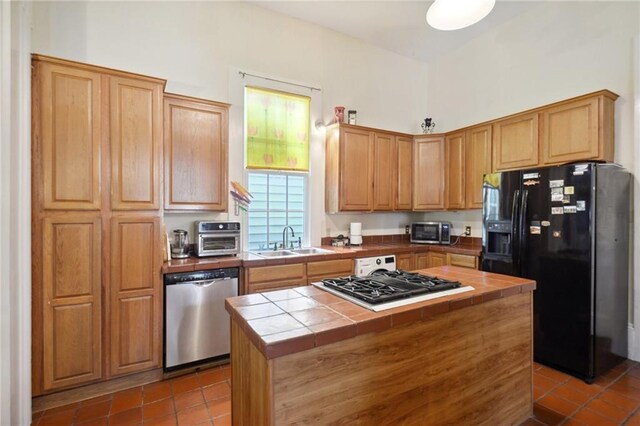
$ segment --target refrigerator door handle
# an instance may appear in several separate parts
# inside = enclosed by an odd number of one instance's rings
[[[519,249],[518,247],[519,256],[523,256],[524,254],[523,252],[526,246],[525,242],[526,240],[526,216],[527,208],[528,190],[523,190],[522,194],[520,207],[519,212],[519,232],[518,236],[519,242]]]
[[[511,231],[512,259],[517,268],[519,273],[519,238],[517,238],[518,234],[518,222],[516,218],[518,217],[518,203],[520,191],[516,189],[513,195],[511,214],[512,227]]]

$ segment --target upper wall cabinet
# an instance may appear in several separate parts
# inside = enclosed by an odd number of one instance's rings
[[[493,134],[494,138],[493,143],[493,163],[496,170],[516,169],[530,167],[538,165],[539,161],[538,156],[538,112],[534,112],[517,116],[499,121],[494,124]]]
[[[492,141],[492,125],[485,125],[471,128],[466,132],[465,161],[465,207],[468,209],[482,208],[482,193],[483,175],[492,171],[491,145]]]
[[[441,210],[445,208],[445,137],[442,135],[431,135],[427,136],[417,136],[414,141],[413,194],[413,210]]]
[[[413,140],[409,135],[341,123],[328,127],[326,137],[325,210],[329,213],[344,211],[390,211],[411,209],[411,183]]]
[[[44,209],[100,210],[101,204],[100,190],[102,129],[103,118],[101,88],[101,76],[98,72],[40,61],[34,63],[33,90],[34,97],[33,108],[33,116],[40,119],[34,127],[33,137],[40,142],[35,147],[34,156],[41,158],[37,165],[42,168],[39,174],[41,181],[34,187],[42,192]]]
[[[446,208],[451,210],[464,209],[465,205],[465,132],[456,132],[458,133],[448,134],[445,139],[445,187],[446,201],[445,199]]]
[[[228,161],[228,111],[229,105],[210,101],[169,94],[164,95],[164,109],[165,197],[165,210],[192,210],[227,211]]]
[[[125,77],[110,77],[110,118],[112,201],[112,210],[158,210],[160,206],[160,176],[162,153],[162,98],[163,84]]]
[[[400,136],[396,136],[396,140],[395,163],[394,170],[396,174],[395,179],[397,186],[395,199],[394,210],[412,210],[413,176],[413,150],[414,144],[412,138]]]
[[[614,102],[617,96],[607,91],[603,91],[594,96],[583,98],[574,101],[563,103],[543,111],[541,123],[542,127],[541,137],[542,159],[544,164],[559,164],[574,161],[593,159],[613,161],[613,138]]]

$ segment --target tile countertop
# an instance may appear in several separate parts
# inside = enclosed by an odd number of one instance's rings
[[[459,281],[472,286],[475,290],[377,312],[370,311],[332,294],[312,286],[245,295],[226,299],[225,305],[232,318],[267,359],[271,359],[340,341],[371,332],[378,332],[412,322],[429,320],[433,316],[502,298],[533,291],[536,285],[532,280],[450,266],[445,266],[418,271],[422,273]]]
[[[323,246],[319,247],[332,252],[319,254],[295,256],[273,259],[268,259],[246,252],[242,252],[235,256],[202,257],[204,258],[192,257],[185,259],[172,259],[164,263],[162,269],[163,273],[185,272],[230,267],[251,267],[266,266],[349,258],[356,258],[406,253],[434,251],[479,256],[481,252],[481,246],[469,244],[459,244],[455,246],[416,244],[401,242],[390,243],[369,243],[361,246],[343,247]]]

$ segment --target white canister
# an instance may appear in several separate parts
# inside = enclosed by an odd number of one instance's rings
[[[353,245],[361,245],[362,243],[362,224],[358,222],[355,222],[350,224],[350,244]]]

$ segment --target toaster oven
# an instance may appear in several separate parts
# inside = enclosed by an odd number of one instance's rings
[[[236,255],[240,250],[240,238],[241,234],[239,222],[203,221],[198,221],[195,223],[196,231],[196,253],[198,257],[229,255]]]

